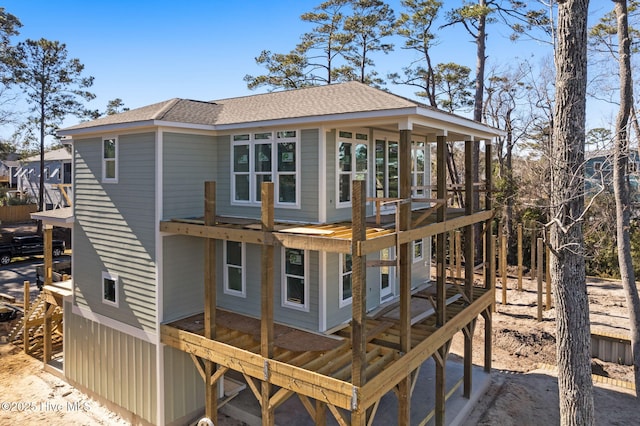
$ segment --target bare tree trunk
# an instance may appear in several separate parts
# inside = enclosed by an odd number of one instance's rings
[[[552,147],[551,184],[551,246],[554,253],[551,260],[551,277],[555,289],[558,379],[561,425],[594,425],[593,385],[591,375],[591,343],[588,299],[586,286],[583,233],[581,220],[584,210],[584,158],[587,64],[586,57],[588,0],[565,0],[558,3],[558,30],[556,57],[556,101],[554,114],[555,118]]]
[[[484,79],[486,59],[486,15],[482,14],[478,20],[477,42],[477,57],[474,106],[474,120],[478,122],[482,122],[482,115],[484,92]],[[480,149],[479,144],[475,143],[473,148],[472,157],[473,170],[472,175],[474,182],[479,182],[479,171]],[[476,253],[475,254],[475,259],[483,259],[484,255],[482,252],[482,234],[479,222],[474,229]],[[480,194],[476,191],[473,195],[473,211],[478,210],[480,205]],[[481,7],[486,7],[486,0],[479,0],[478,2]],[[489,169],[486,173],[492,173]]]
[[[636,397],[640,392],[640,299],[635,281],[635,276],[632,261],[630,235],[630,205],[629,188],[627,176],[627,167],[629,154],[628,127],[632,102],[632,84],[630,54],[630,41],[628,25],[627,4],[626,0],[614,0],[616,13],[619,51],[620,107],[616,121],[616,133],[613,170],[614,178],[613,182],[616,206],[616,224],[618,259],[622,282],[629,311],[632,351],[634,362],[634,375],[636,387]]]

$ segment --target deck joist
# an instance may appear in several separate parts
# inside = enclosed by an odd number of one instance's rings
[[[409,373],[416,369],[457,333],[465,327],[492,304],[495,298],[493,292],[474,286],[474,300],[470,305],[461,298],[448,306],[446,325],[436,328],[433,315],[412,326],[412,350],[403,355],[398,347],[400,336],[399,322],[386,318],[368,318],[366,323],[369,335],[366,352],[366,383],[360,387],[351,384],[351,362],[350,327],[343,328],[330,337],[335,341],[334,348],[316,351],[275,346],[273,359],[265,358],[260,355],[260,342],[254,334],[221,326],[217,327],[215,340],[203,338],[202,315],[193,316],[166,324],[161,327],[162,343],[260,380],[268,379],[272,384],[346,410],[353,411],[369,407],[397,385],[399,381]],[[313,333],[308,333],[307,339],[314,339]],[[317,336],[318,339],[329,339],[324,336]]]

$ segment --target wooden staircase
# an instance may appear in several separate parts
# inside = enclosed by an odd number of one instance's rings
[[[62,347],[63,323],[63,307],[55,304],[51,304],[46,292],[41,292],[25,311],[21,323],[19,323],[9,332],[9,340],[15,344],[24,347],[25,352],[34,356],[43,356],[44,352],[45,318],[45,311],[48,305],[48,316],[51,322],[51,346],[54,350]]]

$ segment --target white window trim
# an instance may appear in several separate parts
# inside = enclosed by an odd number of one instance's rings
[[[417,186],[418,177],[421,173],[423,177],[423,186],[426,186],[428,181],[428,163],[429,159],[428,152],[428,146],[425,140],[412,140],[411,144],[412,160],[412,168],[411,172],[412,178],[412,186]],[[428,192],[426,188],[420,189],[416,188],[411,191],[413,197],[429,198]],[[424,163],[423,165],[424,171],[417,171],[417,152],[422,150]],[[421,146],[417,145],[420,143],[424,144]]]
[[[101,297],[104,304],[110,305],[115,307],[119,307],[119,297],[120,283],[118,275],[104,271],[102,272],[101,287]],[[105,280],[112,280],[115,285],[115,301],[110,301],[112,300],[105,299],[104,288],[105,284]]]
[[[367,190],[367,197],[371,190],[371,136],[366,129],[336,129],[335,156],[335,191],[336,208],[351,208],[352,204],[351,182],[356,178],[357,172],[356,167],[355,152],[357,145],[362,144],[366,145],[367,149],[367,169],[365,178]],[[352,148],[352,166],[349,190],[350,200],[343,202],[340,201],[340,176],[344,173],[340,169],[339,148],[341,143],[350,143]],[[348,132],[353,134],[352,138],[341,137],[340,132]],[[356,134],[367,134],[367,140],[357,139]]]
[[[353,300],[353,296],[343,300],[343,280],[344,276],[348,274],[352,276],[353,268],[352,264],[352,271],[344,271],[344,258],[345,254],[339,254],[339,307],[342,308],[351,305]],[[353,277],[352,279],[352,292],[353,290]]]
[[[424,239],[419,239],[421,240],[414,240],[412,243],[412,251],[413,263],[417,263],[423,260],[424,260],[424,250],[425,246]],[[421,255],[416,257],[415,254],[415,246],[418,241],[421,245]]]
[[[286,248],[282,246],[281,255],[281,303],[283,307],[294,309],[306,312],[309,312],[309,299],[310,295],[309,290],[309,250],[303,250],[304,258],[304,277],[302,277],[304,282],[304,304],[300,304],[288,301],[287,298],[287,283],[286,262]]]
[[[229,241],[224,241],[223,248],[224,282],[224,293],[228,294],[233,296],[246,298],[246,243],[242,242],[241,245],[241,268],[242,274],[241,283],[242,289],[243,290],[239,291],[229,288],[229,284],[228,269],[229,265],[227,262],[227,245]],[[237,267],[236,265],[232,265],[233,267]]]
[[[119,171],[119,143],[118,138],[114,136],[104,137],[103,136],[101,144],[101,152],[102,174],[102,183],[118,183]],[[104,158],[104,143],[108,140],[114,140],[115,144],[115,156],[113,160],[109,159],[109,161],[114,161],[114,170],[115,178],[106,178],[106,165],[107,159]]]
[[[288,209],[301,209],[301,180],[300,131],[299,129],[286,129],[284,130],[275,130],[271,132],[247,132],[232,134],[230,137],[230,169],[231,181],[230,204],[237,206],[253,206],[257,207],[261,206],[261,201],[257,201],[257,194],[260,189],[256,187],[256,176],[269,174],[255,171],[255,145],[266,144],[271,144],[272,154],[272,167],[270,172],[271,180],[274,184],[274,206],[279,208]],[[236,173],[234,170],[234,145],[249,145],[249,200],[235,200]],[[287,142],[295,143],[295,162],[296,168],[295,172],[278,172],[278,143],[289,143]],[[296,185],[295,203],[283,202],[279,202],[279,181],[280,177],[286,175],[292,175],[295,177]],[[278,139],[277,134],[282,131],[295,131],[297,135],[293,138],[286,138]],[[272,133],[272,139],[255,139],[255,133]],[[249,133],[249,139],[234,141],[234,136],[244,135]],[[245,172],[238,172],[244,175]]]

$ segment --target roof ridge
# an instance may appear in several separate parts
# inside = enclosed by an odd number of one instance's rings
[[[167,100],[165,105],[152,116],[152,120],[156,120],[160,119],[174,107],[181,99],[182,98],[174,98],[169,100]]]

